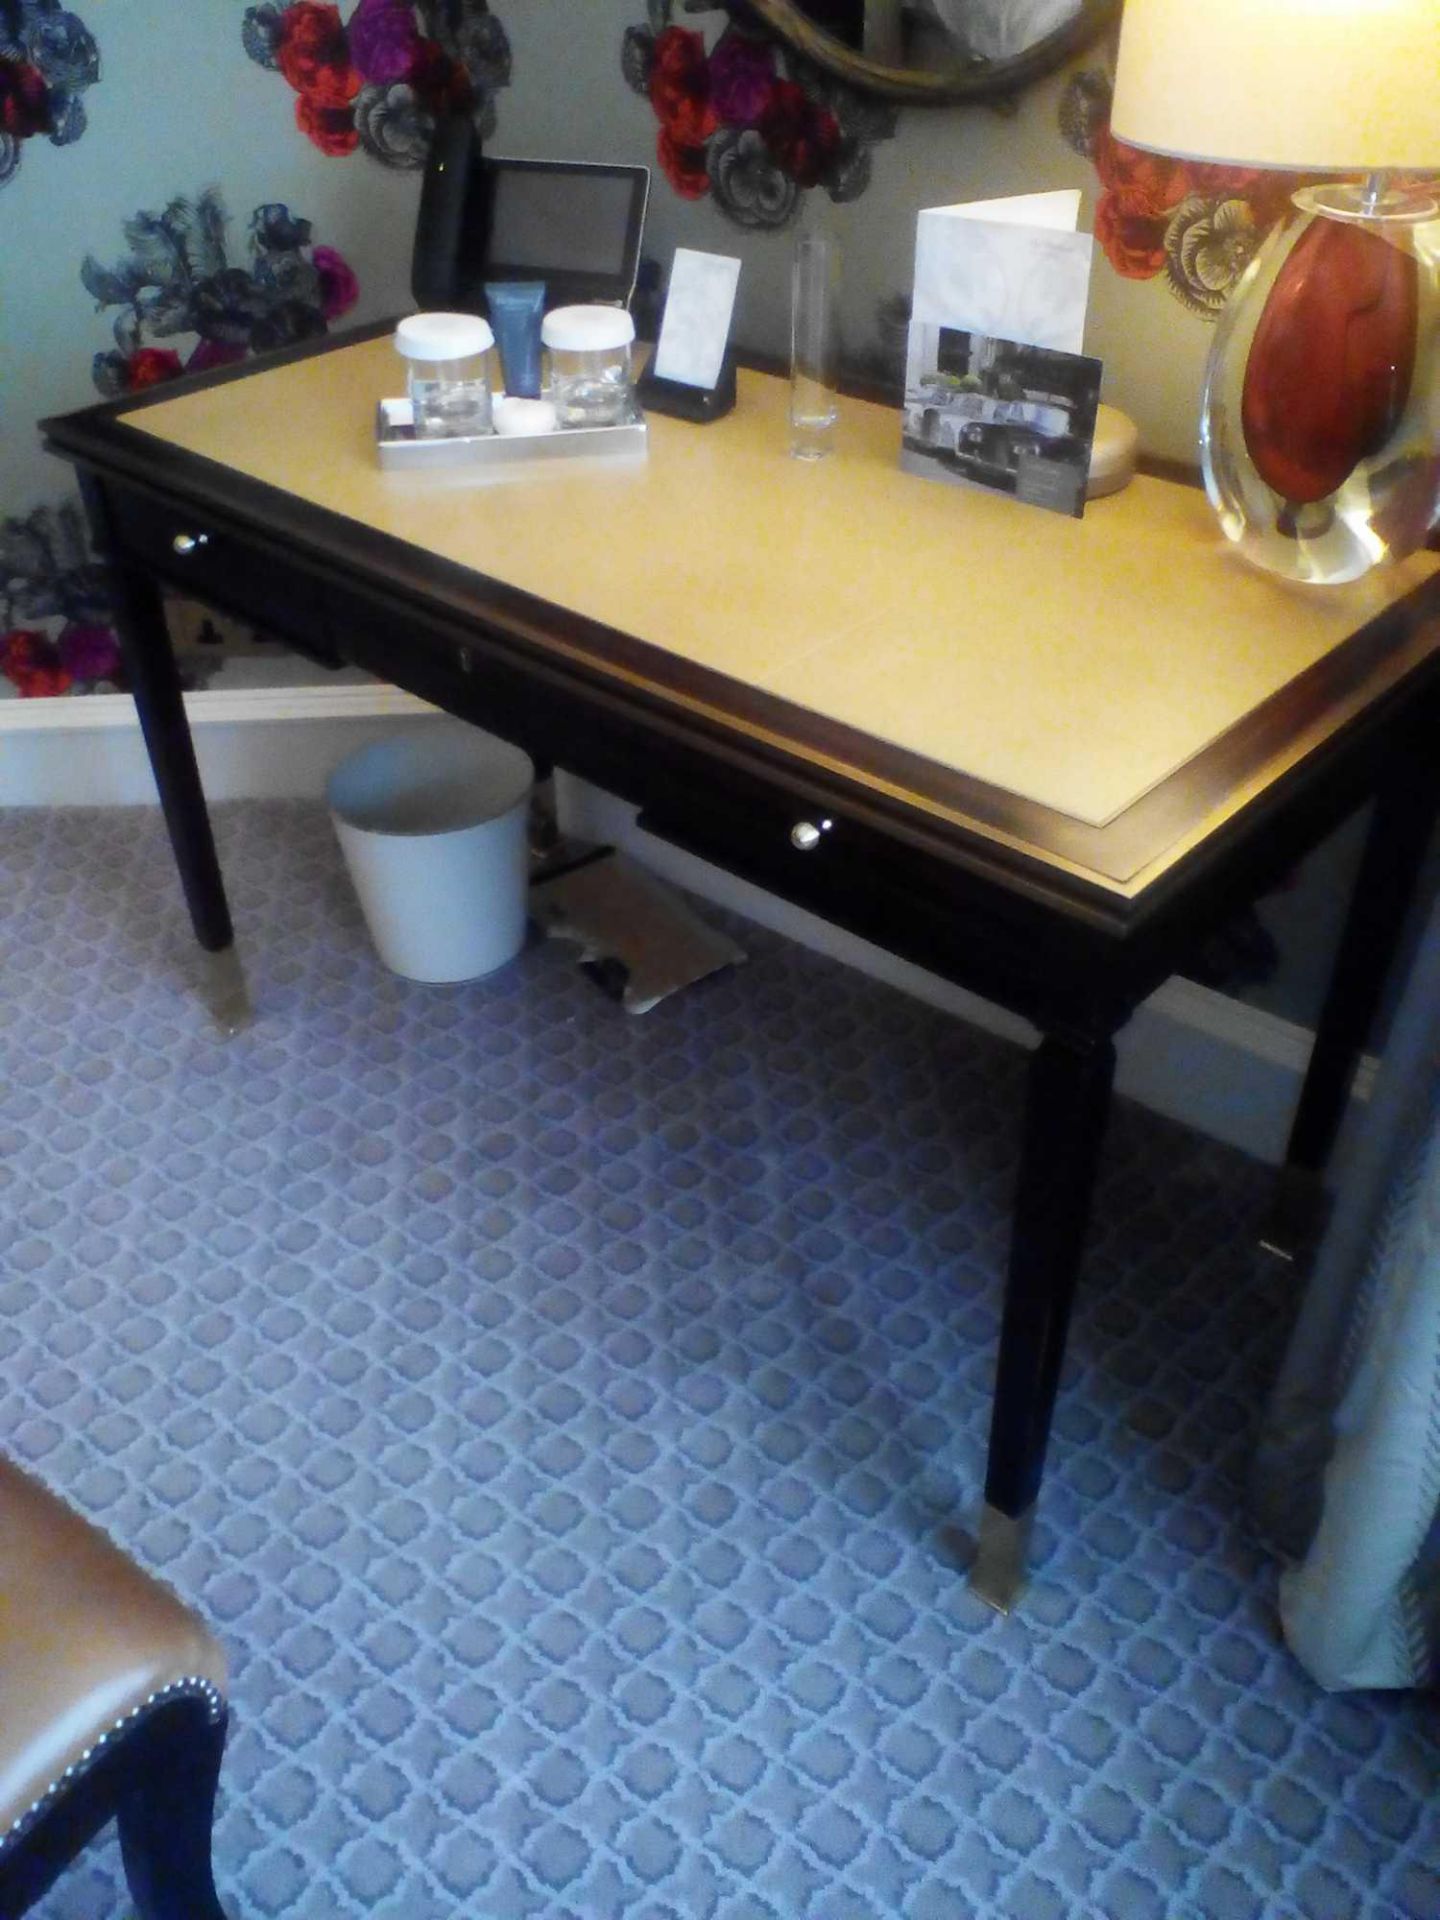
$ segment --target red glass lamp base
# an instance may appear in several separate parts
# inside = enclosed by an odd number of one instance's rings
[[[1325,583],[1351,579],[1424,543],[1440,497],[1440,436],[1435,423],[1440,223],[1409,201],[1378,208],[1343,188],[1296,195],[1299,216],[1262,248],[1222,318],[1206,381],[1201,443],[1207,484],[1227,535],[1257,564],[1292,578]]]

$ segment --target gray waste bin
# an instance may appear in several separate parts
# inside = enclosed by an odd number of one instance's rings
[[[433,721],[356,751],[334,768],[326,789],[331,816],[372,938],[383,962],[397,974],[422,982],[455,982],[479,978],[500,968],[520,951],[525,938],[528,872],[527,813],[535,770],[521,750],[460,721]]]

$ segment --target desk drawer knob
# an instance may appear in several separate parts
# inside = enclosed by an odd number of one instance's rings
[[[178,532],[172,540],[172,548],[177,555],[186,556],[207,545],[209,537],[206,533],[193,534],[186,532]]]
[[[806,819],[798,822],[791,828],[790,837],[792,845],[801,852],[812,852],[819,844],[824,834],[830,831],[833,823],[828,819],[824,819],[817,823]]]

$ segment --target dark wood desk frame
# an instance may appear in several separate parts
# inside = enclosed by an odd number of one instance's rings
[[[1290,1141],[1286,1177],[1290,1187],[1316,1182],[1331,1150],[1435,819],[1440,705],[1440,594],[1433,582],[1363,630],[1105,828],[1088,828],[729,680],[135,431],[125,417],[146,401],[132,398],[44,422],[47,445],[78,466],[96,542],[113,567],[120,637],[196,937],[213,952],[233,942],[231,920],[161,604],[164,583],[257,622],[304,651],[354,663],[638,804],[650,830],[1025,1017],[1040,1030],[1029,1079],[974,1587],[1004,1609],[1021,1586],[1114,1071],[1114,1038],[1138,1004],[1182,966],[1203,938],[1272,884],[1355,807],[1374,798],[1374,817]],[[1151,852],[1158,876],[1131,898],[1084,876],[1135,871]],[[791,841],[795,823],[825,817],[835,824],[809,852]],[[248,377],[239,367],[194,384]]]

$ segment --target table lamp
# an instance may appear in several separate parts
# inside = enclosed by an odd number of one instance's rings
[[[1360,179],[1303,189],[1244,273],[1218,324],[1202,392],[1200,445],[1206,487],[1227,536],[1251,562],[1288,578],[1326,584],[1350,580],[1423,544],[1440,508],[1440,212],[1434,191],[1407,177],[1440,168],[1440,0],[1125,0],[1111,122],[1113,136],[1130,145],[1197,162],[1307,174],[1348,173]]]

